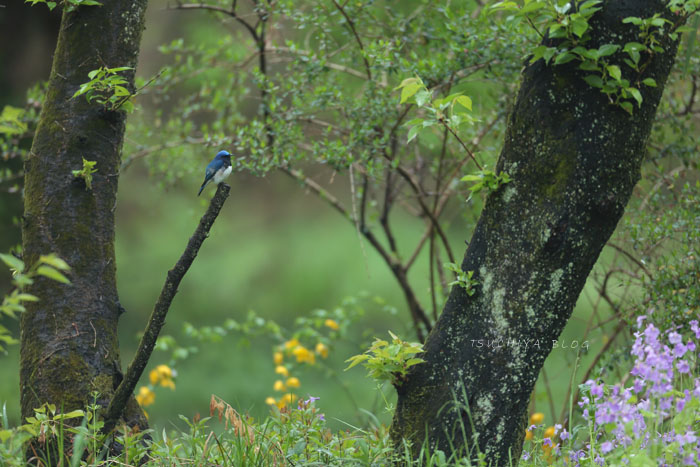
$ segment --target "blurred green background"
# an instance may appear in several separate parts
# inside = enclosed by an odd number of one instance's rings
[[[174,300],[163,334],[172,335],[181,346],[196,344],[182,333],[185,321],[197,327],[220,325],[230,318],[243,322],[250,310],[291,330],[294,319],[317,309],[334,309],[347,297],[365,296],[364,315],[351,331],[348,340],[339,343],[323,363],[334,370],[337,378],[321,368],[306,367],[295,374],[303,384],[297,393],[322,397],[317,404],[335,428],[366,425],[370,411],[389,423],[390,413],[382,409],[395,399],[392,388],[384,387],[386,402],[361,367],[344,373],[345,359],[357,353],[376,336],[386,337],[388,328],[407,339],[414,340],[403,296],[386,266],[370,246],[362,246],[353,227],[318,198],[305,192],[286,175],[276,174],[261,178],[238,174],[231,179],[232,193]],[[139,160],[121,174],[117,211],[117,265],[120,300],[127,312],[121,318],[120,329],[123,369],[129,363],[167,272],[179,257],[205,208],[214,188],[207,189],[200,198],[195,195],[202,176],[197,172],[184,183],[165,187],[149,176],[145,165]],[[268,412],[264,397],[274,395],[273,341],[268,338],[245,339],[233,332],[216,342],[200,343],[199,350],[177,365],[176,391],[158,387],[154,404],[148,408],[151,423],[158,430],[180,422],[178,416],[208,415],[210,394],[216,394],[241,411],[260,418]],[[47,78],[59,15],[15,1],[0,10],[0,43],[0,95],[3,104],[21,105],[28,85]],[[150,1],[138,72],[142,77],[152,76],[164,62],[157,46],[178,37],[205,39],[212,33],[212,16],[190,15],[165,9],[167,1]],[[552,352],[545,367],[549,378],[538,383],[533,409],[544,411],[551,422],[551,407],[561,410],[579,349],[559,348]],[[588,338],[590,351],[579,364],[584,369],[606,338],[602,328],[588,336],[582,335],[591,314],[594,289],[589,285],[559,343],[565,345]],[[0,403],[6,402],[11,419],[18,424],[18,346],[12,346],[6,356],[0,356]],[[19,231],[12,218],[21,215],[21,198],[4,187],[0,196],[1,252],[19,243]],[[462,255],[471,230],[470,216],[463,213],[452,221],[448,233],[456,255]],[[414,242],[422,233],[422,223],[408,216],[397,218],[397,242]],[[411,272],[410,280],[421,284],[428,270],[425,256]],[[155,352],[148,369],[169,361],[170,352]],[[8,272],[2,271],[1,294],[9,290]],[[428,290],[419,290],[422,302],[429,303]],[[396,309],[395,313],[386,312],[383,302]],[[16,323],[8,322],[8,326],[18,333]],[[342,187],[348,181],[339,178],[336,183]],[[604,321],[606,309],[597,309]],[[556,396],[551,406],[547,393]]]

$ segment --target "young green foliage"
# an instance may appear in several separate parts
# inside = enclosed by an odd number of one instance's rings
[[[347,370],[361,363],[369,370],[368,375],[378,381],[389,381],[395,386],[401,385],[410,367],[425,361],[415,355],[424,351],[421,343],[403,341],[390,331],[389,332],[392,338],[391,342],[376,338],[372,345],[365,353],[353,356],[345,361],[351,364],[345,369]]]
[[[490,193],[497,191],[501,186],[510,182],[511,180],[510,176],[504,172],[497,174],[490,170],[485,169],[477,172],[474,174],[469,174],[464,176],[459,180],[467,182],[474,182],[474,184],[469,187],[470,192],[470,197],[475,194],[485,189]]]
[[[21,118],[25,112],[25,110],[21,108],[17,108],[9,105],[6,105],[0,114],[0,134],[9,135],[16,135],[24,133],[27,129],[27,125]]]
[[[464,289],[469,296],[473,296],[476,291],[475,288],[480,283],[475,279],[473,279],[474,271],[463,271],[461,267],[454,263],[448,263],[444,265],[447,269],[455,273],[455,280],[448,284],[449,286],[458,285]]]
[[[24,302],[36,301],[40,299],[32,294],[22,292],[25,287],[32,284],[36,276],[40,275],[65,284],[71,283],[63,273],[71,270],[66,262],[54,254],[40,256],[39,260],[31,268],[26,269],[25,264],[22,260],[10,254],[0,254],[0,260],[9,267],[12,273],[12,283],[15,288],[12,292],[4,297],[0,309],[0,317],[6,316],[15,320],[18,313],[25,311]],[[5,351],[4,345],[9,345],[17,343],[6,327],[0,325],[0,351]]]
[[[112,68],[103,67],[88,72],[89,81],[80,85],[80,87],[72,97],[75,98],[84,94],[88,102],[96,102],[104,106],[105,110],[116,111],[120,109],[130,112],[134,109],[133,103],[129,100],[136,94],[131,93],[127,87],[128,83],[127,79],[119,74],[121,72],[134,69],[131,67],[120,67]]]
[[[75,10],[78,6],[99,6],[103,5],[99,2],[94,0],[62,0],[61,2],[66,9],[66,11],[71,11]],[[31,3],[32,7],[38,3],[46,4],[49,10],[53,10],[59,2],[54,1],[42,0],[25,0],[25,3]]]
[[[95,168],[97,161],[89,161],[83,158],[83,165],[81,170],[73,170],[72,172],[73,176],[81,178],[85,181],[86,189],[91,191],[92,187],[92,174],[97,172],[97,169]]]
[[[635,104],[640,108],[643,98],[640,90],[642,86],[657,87],[654,78],[643,76],[647,61],[655,54],[663,52],[661,41],[663,34],[676,39],[681,21],[675,24],[657,14],[649,18],[629,17],[624,19],[622,23],[635,25],[639,28],[638,41],[615,44],[611,43],[603,44],[597,48],[587,48],[586,44],[591,39],[588,33],[590,17],[602,8],[602,0],[561,1],[524,0],[523,4],[511,1],[498,2],[491,7],[491,13],[505,11],[519,19],[525,19],[542,38],[545,30],[547,38],[560,40],[555,46],[540,45],[534,48],[529,63],[542,59],[548,64],[560,65],[577,60],[579,69],[588,72],[584,79],[588,85],[600,89],[608,98],[610,103],[619,106],[631,115]],[[678,15],[690,16],[698,10],[698,1],[671,2],[670,9]]]

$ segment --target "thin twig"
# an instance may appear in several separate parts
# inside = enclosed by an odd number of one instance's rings
[[[199,9],[217,12],[225,14],[233,18],[245,27],[257,43],[259,41],[259,37],[254,27],[247,22],[236,13],[235,10],[230,10],[222,7],[202,3],[196,4],[185,4],[179,3],[173,7],[168,7],[168,9],[191,10]]]
[[[336,0],[333,0],[334,5],[340,12],[344,17],[359,46],[366,70],[367,76],[370,81],[372,80],[371,68],[366,56],[364,47],[361,39],[357,31],[353,20],[349,16],[342,6],[338,4]]]

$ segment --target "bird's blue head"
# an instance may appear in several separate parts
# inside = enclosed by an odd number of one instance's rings
[[[227,157],[231,157],[232,155],[227,151],[223,150],[219,152],[218,152],[216,156],[216,159],[221,159]]]

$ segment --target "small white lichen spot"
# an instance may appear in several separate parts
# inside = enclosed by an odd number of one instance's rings
[[[476,404],[478,409],[479,418],[484,422],[485,422],[489,419],[491,414],[493,410],[493,405],[490,396],[486,395],[478,397]]]
[[[486,294],[489,292],[493,278],[493,274],[487,271],[486,267],[482,266],[479,270],[480,275],[482,283],[482,294]]]
[[[561,280],[564,274],[564,269],[557,269],[551,274],[550,279],[550,294],[555,295],[559,293],[561,285]]]
[[[503,200],[507,203],[509,203],[514,196],[517,195],[517,191],[515,187],[510,185],[507,185],[503,195]]]
[[[501,288],[494,291],[492,297],[492,314],[494,322],[493,323],[495,333],[497,337],[505,336],[508,329],[508,324],[506,320],[506,311],[504,307],[504,300],[506,291],[505,288]]]

